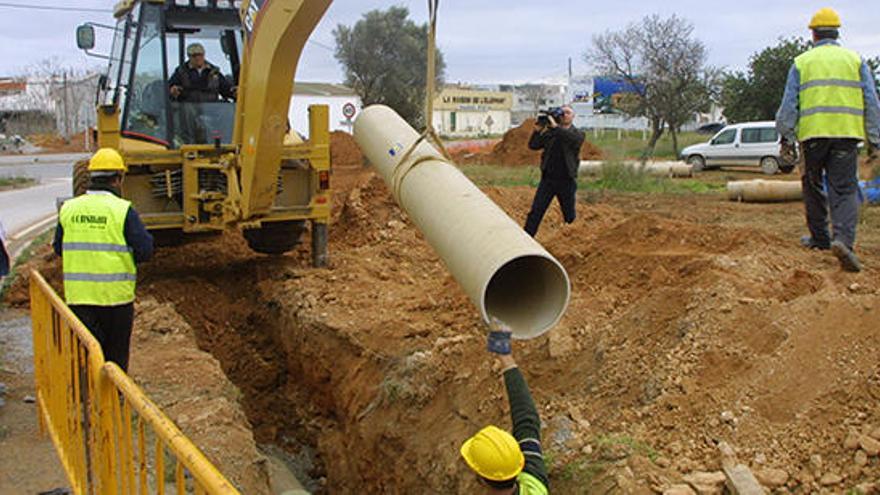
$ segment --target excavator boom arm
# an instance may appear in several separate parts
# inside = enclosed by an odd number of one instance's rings
[[[306,41],[330,5],[331,0],[244,0],[241,9],[242,21],[246,34],[244,53],[240,75],[233,142],[240,148],[241,191],[241,206],[243,217],[248,218],[268,213],[274,201],[290,102],[297,65]]]

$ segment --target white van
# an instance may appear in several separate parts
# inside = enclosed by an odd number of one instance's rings
[[[682,149],[680,158],[691,165],[694,171],[699,171],[709,167],[738,166],[759,166],[765,174],[772,175],[778,172],[789,173],[794,169],[793,165],[785,166],[779,156],[780,138],[772,120],[728,125],[714,135],[709,142],[690,146]]]

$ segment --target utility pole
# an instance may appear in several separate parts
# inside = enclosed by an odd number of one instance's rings
[[[69,114],[68,97],[67,70],[63,69],[62,76],[63,105],[63,123],[64,131],[63,136],[66,138],[70,134],[69,130],[70,130]]]

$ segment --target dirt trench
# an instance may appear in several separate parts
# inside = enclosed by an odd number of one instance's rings
[[[346,493],[365,489],[369,493],[413,493],[423,489],[403,456],[410,450],[406,434],[392,433],[401,413],[390,405],[397,401],[428,400],[428,391],[410,388],[406,369],[413,363],[403,362],[393,347],[387,353],[363,346],[354,335],[321,321],[334,307],[307,294],[298,295],[283,289],[285,282],[298,279],[302,273],[315,271],[299,263],[297,258],[254,258],[238,241],[226,239],[177,249],[175,253],[150,267],[142,283],[143,293],[171,304],[194,331],[199,347],[211,353],[220,363],[227,377],[242,391],[242,404],[258,444],[281,447],[305,487],[318,493]],[[218,262],[180,268],[196,255],[188,249],[196,249]]]

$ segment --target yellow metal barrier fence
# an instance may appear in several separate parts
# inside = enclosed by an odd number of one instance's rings
[[[109,494],[187,493],[232,495],[239,493],[174,424],[115,363],[105,362],[98,342],[37,271],[31,271],[30,296],[34,349],[36,393],[41,429],[50,435],[74,493],[78,495]]]

